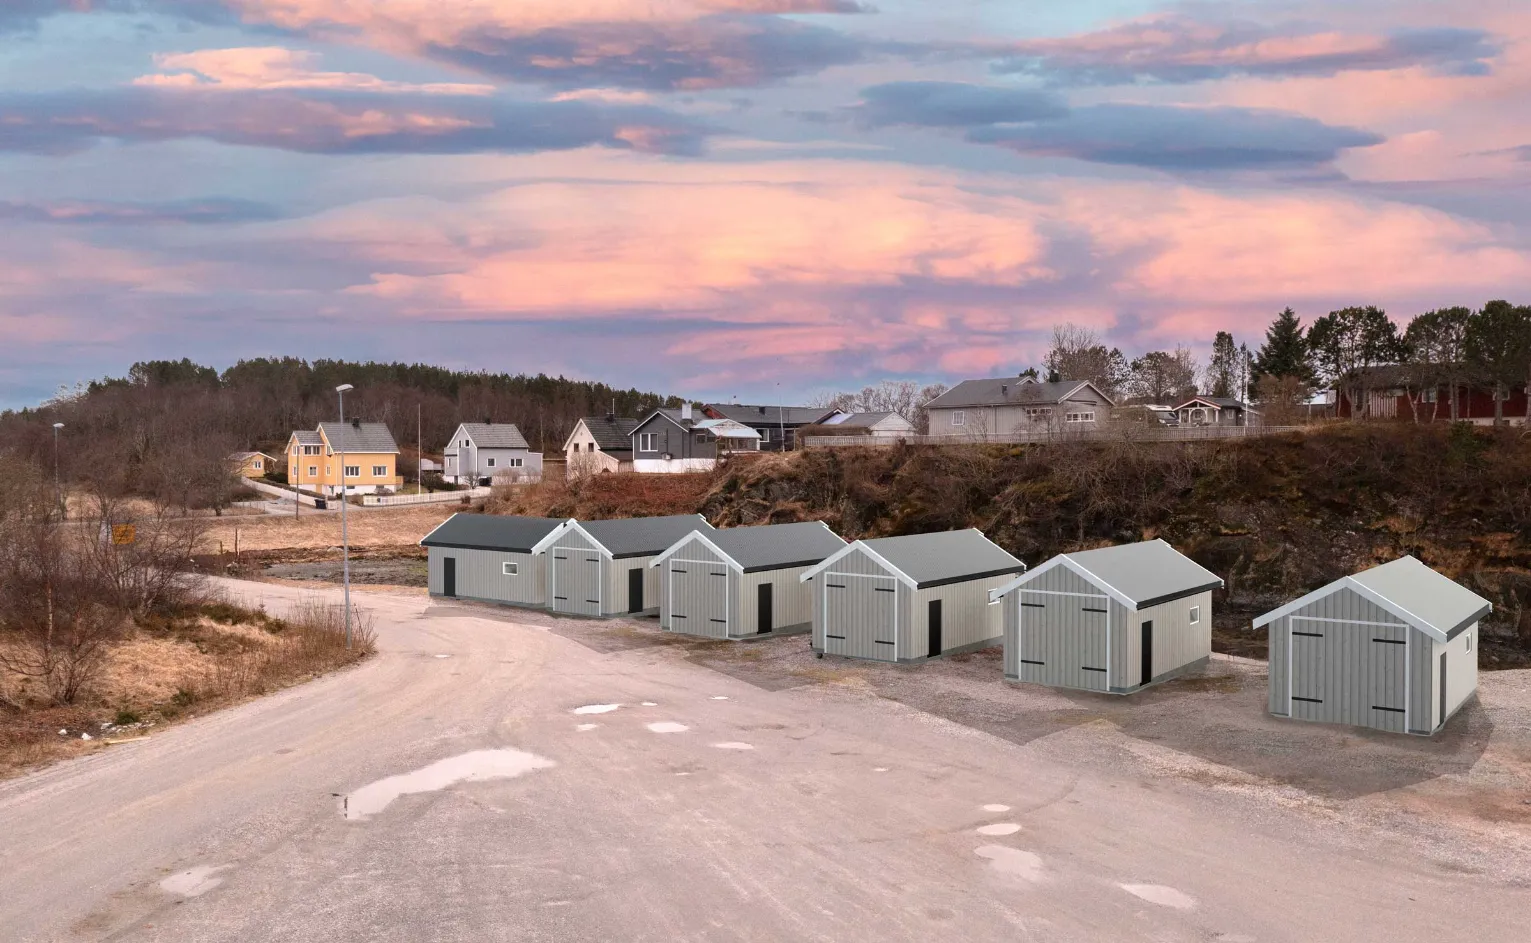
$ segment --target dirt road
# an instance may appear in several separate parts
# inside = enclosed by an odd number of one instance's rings
[[[1357,818],[1286,795],[1183,774],[1175,750],[1125,739],[1108,719],[1079,722],[1018,743],[875,694],[856,674],[826,670],[823,682],[773,690],[693,662],[680,645],[595,645],[539,616],[433,602],[418,594],[358,593],[377,620],[382,654],[359,668],[0,786],[0,939],[174,941],[994,940],[1321,941],[1524,941],[1531,873],[1518,831],[1485,850],[1466,831],[1398,829],[1384,817]],[[273,585],[236,584],[233,593],[279,610],[305,591]]]

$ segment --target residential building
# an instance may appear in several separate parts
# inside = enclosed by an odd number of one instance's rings
[[[1452,402],[1455,397],[1457,419],[1477,425],[1490,425],[1494,422],[1495,408],[1493,387],[1465,383],[1455,386],[1445,383],[1423,387],[1410,383],[1410,368],[1401,366],[1383,366],[1368,371],[1365,381],[1339,390],[1327,391],[1335,404],[1334,413],[1341,418],[1385,419],[1426,422],[1452,420]],[[1499,411],[1507,424],[1519,425],[1527,422],[1528,406],[1525,383],[1509,386]]]
[[[1294,719],[1353,725],[1394,732],[1430,736],[1467,703],[1477,689],[1479,621],[1492,611],[1492,604],[1412,557],[1407,556],[1328,584],[1254,620],[1255,628],[1266,627],[1269,641],[1269,712],[1274,715]]]
[[[961,437],[979,440],[1004,438],[1015,434],[1096,430],[1110,418],[1113,400],[1089,381],[1042,382],[1028,377],[1002,377],[963,381],[927,404],[930,435]]]
[[[402,479],[397,473],[398,447],[385,424],[352,420],[347,423],[321,423],[314,431],[296,430],[290,436],[286,451],[289,484],[303,490],[328,495],[341,494],[342,476],[346,493],[361,494],[387,492],[402,485]],[[342,452],[345,459],[344,468],[339,460]]]
[[[818,427],[829,434],[863,435],[880,440],[905,438],[916,433],[914,425],[896,412],[859,412],[855,413],[838,413],[824,420]]]
[[[1182,426],[1241,426],[1259,424],[1261,414],[1255,407],[1233,398],[1197,395],[1174,407]]]
[[[608,414],[602,417],[586,417],[579,420],[564,444],[567,477],[574,478],[596,473],[613,473],[632,470],[633,446],[631,435],[640,420],[618,417]]]
[[[1223,585],[1222,579],[1181,554],[1162,539],[1059,555],[991,593],[992,600],[1003,605],[1005,649],[1004,670],[1008,680],[1119,694],[1132,693],[1147,685],[1171,678],[1207,661],[1211,654],[1212,590]]]
[[[714,468],[719,458],[732,452],[759,451],[761,434],[748,426],[730,419],[709,417],[704,413],[698,416],[689,404],[676,409],[660,408],[638,423],[631,434],[633,453],[633,470],[642,473],[676,473],[708,471]]]
[[[263,478],[266,474],[277,469],[280,460],[263,452],[253,451],[233,453],[230,457],[231,462],[241,477],[253,479]]]
[[[461,423],[443,450],[443,479],[454,483],[485,484],[494,482],[539,481],[542,473],[542,454],[532,451],[516,424],[482,423]]]
[[[781,451],[794,449],[798,430],[805,426],[821,424],[842,412],[833,408],[771,405],[706,404],[701,408],[706,418],[731,420],[753,429],[759,436],[759,451]]]

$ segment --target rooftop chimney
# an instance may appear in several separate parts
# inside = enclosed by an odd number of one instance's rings
[[[693,417],[692,405],[688,402],[687,403],[683,403],[680,409],[681,413],[681,419],[684,421],[690,421]]]
[[[1008,396],[1008,392],[1009,388],[1008,384],[1001,384],[1001,390],[1002,396]]]

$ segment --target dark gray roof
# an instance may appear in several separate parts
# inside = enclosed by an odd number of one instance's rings
[[[659,517],[635,518],[577,522],[581,528],[610,552],[613,558],[643,556],[660,554],[695,529],[711,533],[715,529],[699,514]]]
[[[460,427],[478,448],[529,449],[528,443],[515,424],[462,423]],[[447,450],[452,450],[460,438],[455,435]]]
[[[678,408],[661,408],[656,410],[645,418],[645,422],[657,416],[663,416],[684,429],[691,429],[696,421],[706,418],[699,409],[693,408],[691,419],[682,419],[682,410]]]
[[[749,425],[775,425],[798,426],[816,423],[833,413],[834,409],[827,407],[725,404],[711,403],[704,407],[724,417]]]
[[[1021,561],[990,541],[977,529],[964,530],[863,540],[859,542],[905,574],[921,588],[1023,571],[1026,567]]]
[[[563,523],[562,519],[456,513],[420,541],[420,546],[488,550],[525,553]]]
[[[1222,586],[1222,579],[1177,551],[1164,540],[1156,540],[1071,553],[1063,555],[1097,578],[1104,588],[1113,589],[1139,609]]]
[[[930,402],[927,408],[958,408],[970,406],[1003,405],[1042,405],[1057,404],[1087,381],[1067,380],[1056,383],[1029,381],[1019,377],[1002,377],[996,378],[965,380]]]
[[[317,431],[303,430],[296,430],[293,434],[299,445],[323,445],[323,440]]]
[[[585,417],[582,421],[601,450],[609,452],[632,450],[631,435],[638,425],[640,420],[625,418],[613,418],[601,417]]]
[[[1289,614],[1336,590],[1349,587],[1372,597],[1403,620],[1441,641],[1449,640],[1493,610],[1491,603],[1411,556],[1405,556],[1396,560],[1338,580],[1255,620],[1257,627]]]
[[[332,447],[337,451],[364,453],[397,453],[399,450],[386,424],[364,422],[354,425],[348,422],[343,425],[339,423],[321,423],[320,428]]]
[[[705,534],[707,540],[732,559],[746,572],[751,572],[817,564],[846,545],[845,541],[819,522],[738,527],[710,531]]]

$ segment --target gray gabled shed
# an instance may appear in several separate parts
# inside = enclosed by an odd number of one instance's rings
[[[802,574],[802,582],[815,581],[813,648],[823,654],[905,663],[987,647],[999,641],[1001,630],[997,607],[989,605],[988,593],[1025,569],[1025,564],[973,529],[958,531],[861,540],[847,546]]]
[[[593,616],[657,613],[659,604],[659,572],[648,565],[653,559],[692,531],[711,532],[713,528],[700,514],[670,516],[593,521],[570,521],[567,526],[535,547],[533,552],[549,556],[546,567],[549,607],[558,613]]]
[[[660,626],[671,631],[716,638],[752,638],[809,631],[812,619],[812,588],[800,581],[801,574],[847,544],[821,521],[744,527],[688,534],[649,565],[660,569]]]
[[[428,549],[428,586],[430,595],[452,598],[464,598],[531,607],[546,606],[545,560],[532,549],[562,530],[568,521],[557,519],[456,513],[432,530],[419,544]]]
[[[1477,689],[1478,622],[1492,610],[1492,604],[1408,555],[1389,563],[1335,581],[1255,620],[1255,627],[1267,626],[1269,645],[1269,710],[1273,715],[1424,735],[1434,734],[1472,695]]]
[[[1004,669],[1008,680],[1123,694],[1174,676],[1208,659],[1211,651],[1211,590],[1223,586],[1223,580],[1175,550],[1162,539],[1057,556],[991,594],[1004,607],[1005,645]]]

